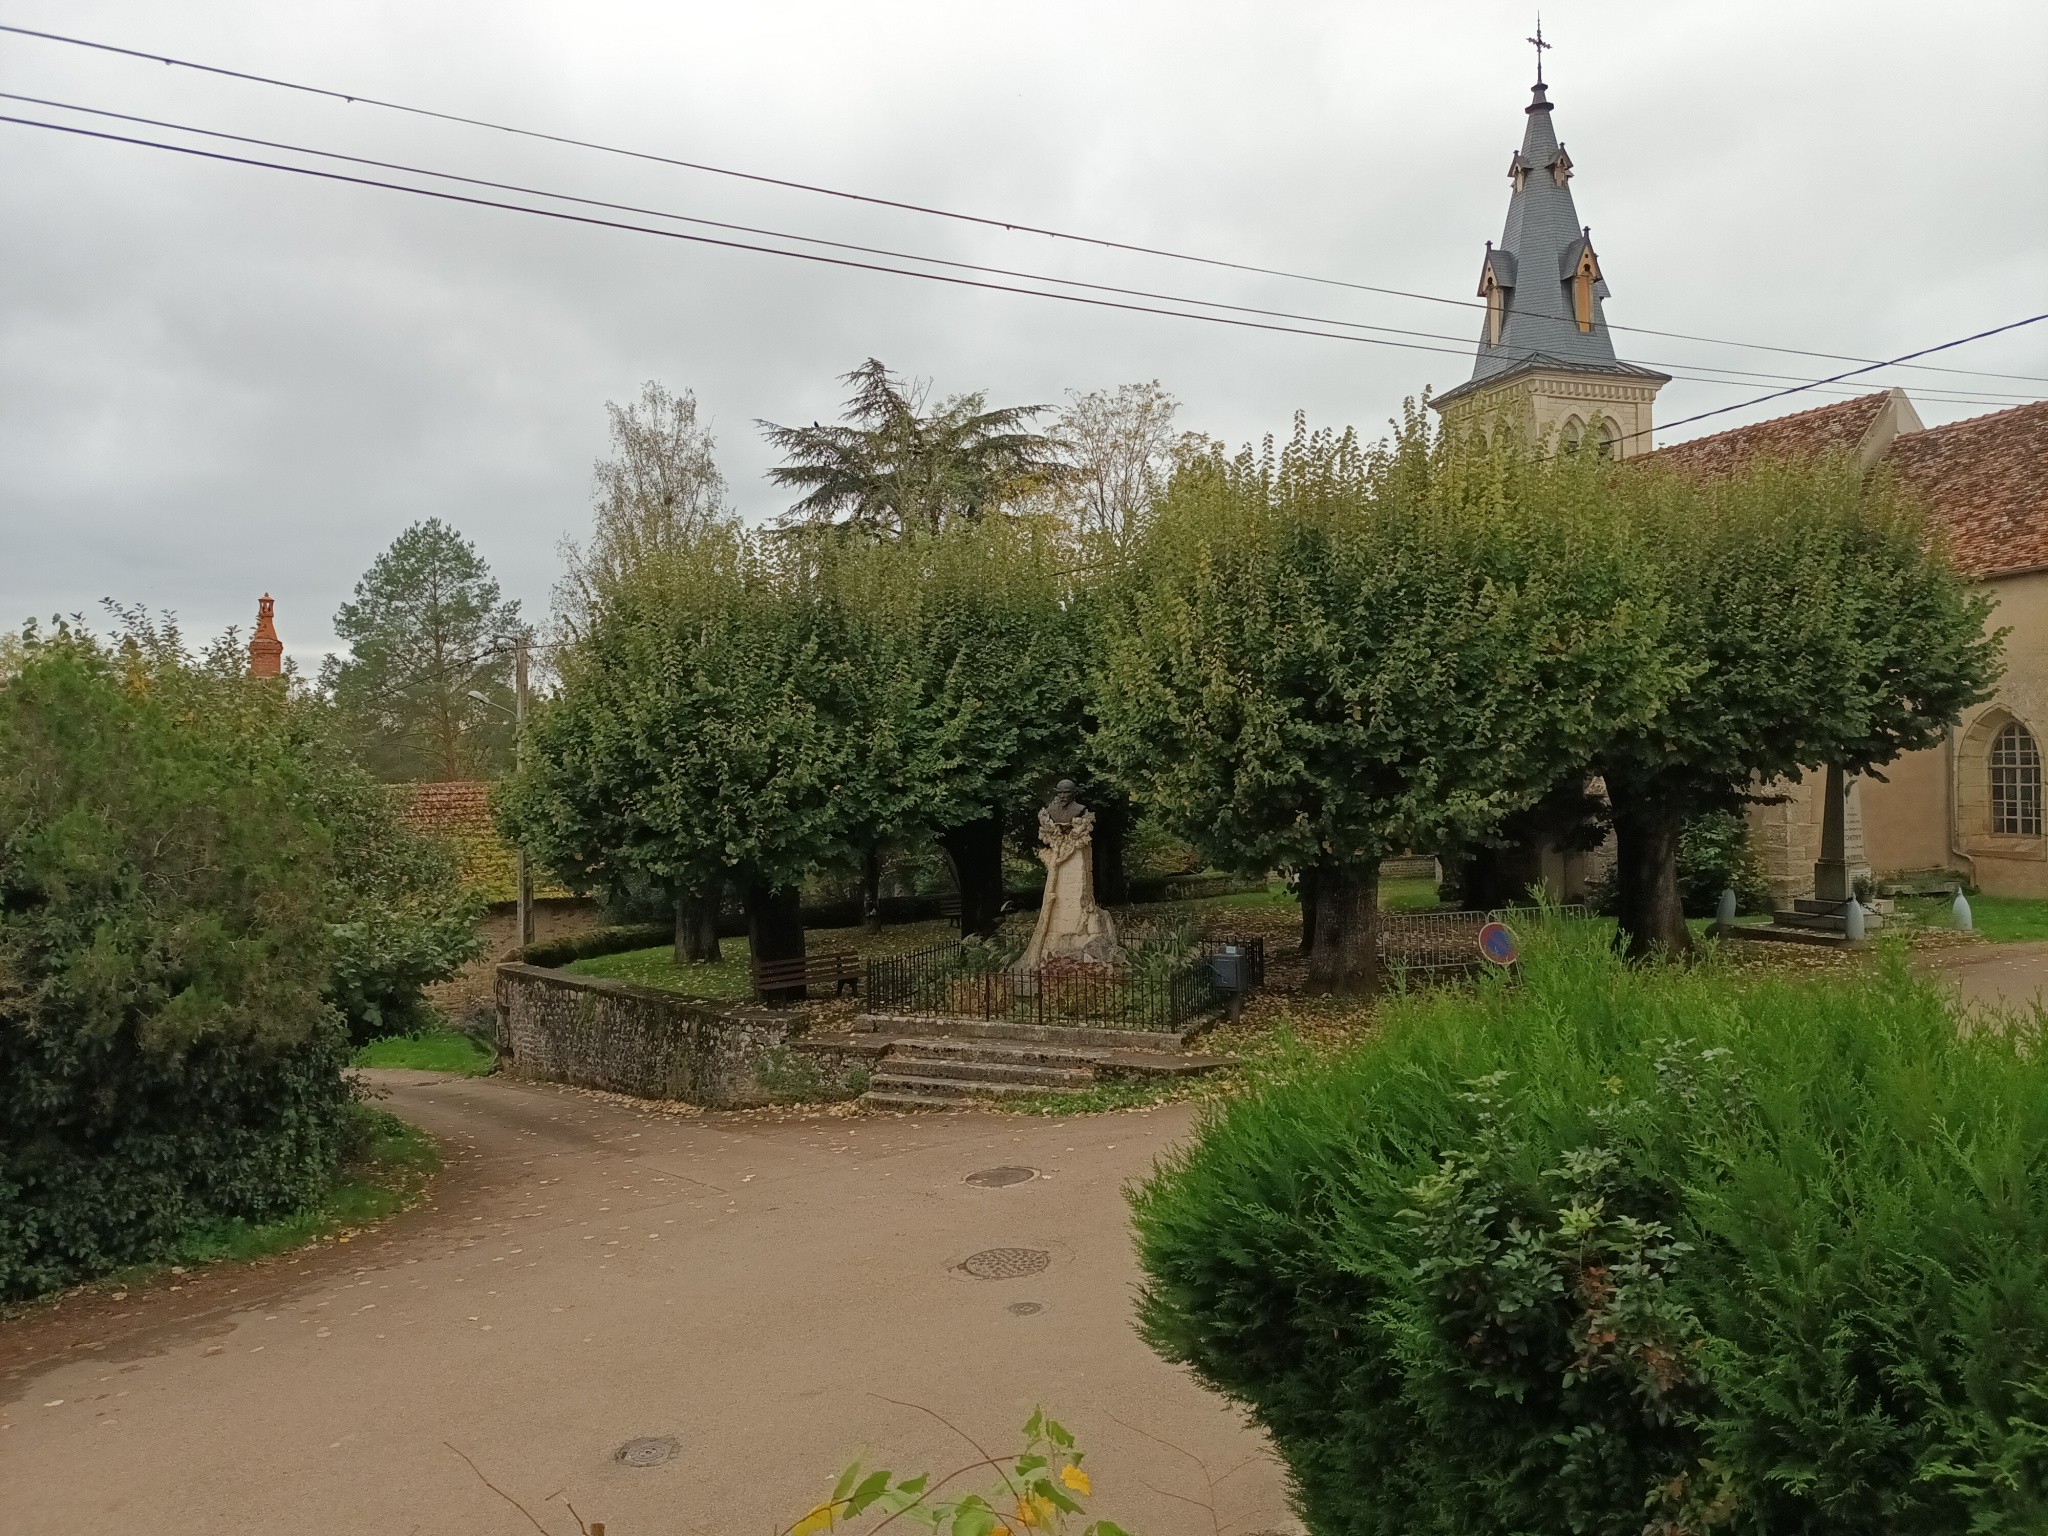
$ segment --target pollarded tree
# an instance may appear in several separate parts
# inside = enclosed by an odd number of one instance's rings
[[[1647,718],[1683,670],[1666,650],[1657,606],[1635,599],[1637,550],[1603,503],[1597,474],[1574,462],[1541,462],[1511,449],[1454,455],[1412,412],[1393,444],[1364,452],[1351,435],[1297,431],[1281,453],[1190,462],[1177,473],[1121,582],[1120,612],[1098,674],[1096,750],[1134,795],[1225,867],[1303,870],[1314,898],[1311,986],[1369,992],[1377,985],[1376,883],[1380,859],[1400,849],[1477,836],[1536,799],[1569,765],[1586,761],[1617,727]]]
[[[1617,734],[1598,755],[1616,830],[1618,912],[1629,955],[1690,953],[1677,878],[1678,839],[1688,817],[1739,807],[1773,781],[1832,766],[1862,773],[1938,741],[1964,708],[1985,696],[1998,670],[1999,639],[1984,630],[1991,604],[1956,575],[1922,521],[1885,480],[1867,480],[1846,459],[1803,464],[1760,463],[1735,476],[1708,482],[1643,465],[1617,468],[1611,488],[1619,513],[1637,528],[1655,557],[1652,576],[1669,610],[1672,642],[1701,664],[1697,676],[1640,725]]]
[[[935,836],[951,861],[961,896],[963,932],[990,932],[1001,922],[1004,832],[1014,812],[1064,774],[1076,773],[1081,747],[1079,721],[1085,666],[1066,566],[1055,530],[1039,520],[993,519],[866,545],[842,543],[825,557],[838,574],[846,642],[859,661],[853,687],[865,701],[859,751],[849,773],[860,792],[848,796],[849,814],[864,819],[868,836]]]
[[[805,873],[844,846],[847,811],[841,797],[855,740],[847,673],[858,661],[835,640],[812,551],[797,542],[751,537],[734,522],[718,522],[675,550],[646,561],[594,610],[584,634],[558,657],[560,689],[534,716],[525,766],[500,799],[505,830],[575,885],[653,882],[683,901],[729,885],[742,895],[756,960],[799,958],[805,951],[797,889]]]

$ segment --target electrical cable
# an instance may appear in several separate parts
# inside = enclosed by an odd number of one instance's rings
[[[1452,342],[1455,348],[1415,347],[1411,349],[1466,355],[1472,344],[1467,338],[1440,333],[1421,332],[1096,283],[930,257],[618,203],[310,147],[14,93],[0,92],[0,99],[20,101],[245,144],[534,197],[806,243],[924,263],[1159,301],[1304,322],[1307,326],[1330,326]],[[254,158],[219,154],[160,141],[108,134],[20,117],[0,116],[0,121],[222,161],[363,185],[620,229],[938,281],[967,282],[938,274],[816,256],[807,253],[655,229],[611,220],[589,219],[492,199],[469,198],[370,178],[346,176]],[[2036,398],[1970,390],[1971,399],[1921,390],[1922,398],[1957,404],[1995,404]],[[1383,341],[1377,336],[1348,336],[1291,326],[1260,326],[1256,328],[1394,346],[1411,344]],[[1254,323],[1139,305],[1112,304],[1116,307],[1172,317],[1249,325]],[[1109,303],[1003,284],[967,283],[973,286],[1073,302]],[[1740,381],[1708,378],[1679,371],[1672,377],[1724,387],[1742,387]],[[1762,374],[1754,376],[1782,380],[1786,375]]]
[[[1929,355],[2048,320],[2048,311],[1905,354],[1899,359],[1878,362],[1810,383],[1776,391],[1629,434],[1629,438],[1643,436],[1649,430],[1665,431],[1844,380],[1880,368],[1892,366],[1911,358]]]
[[[253,84],[627,158],[1007,231],[1261,275],[1472,309],[1484,308],[1482,303],[1227,260],[898,200],[639,150],[229,68],[49,31],[0,23],[0,32],[184,69]],[[1876,360],[1840,354],[1611,324],[1611,330],[1745,349],[1870,364]],[[2045,383],[2048,377],[1909,365],[1921,370]]]

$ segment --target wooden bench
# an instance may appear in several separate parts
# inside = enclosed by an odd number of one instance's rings
[[[792,993],[807,996],[811,987],[826,987],[835,996],[845,992],[860,993],[862,968],[859,955],[851,950],[764,962],[754,961],[751,967],[753,990],[758,1000]]]

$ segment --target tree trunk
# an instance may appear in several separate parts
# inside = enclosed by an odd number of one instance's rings
[[[722,892],[716,888],[700,896],[684,896],[677,899],[675,913],[674,964],[717,963],[721,958],[719,938],[719,914]]]
[[[870,843],[863,850],[861,876],[861,893],[862,923],[864,931],[872,934],[881,927],[880,890],[882,867],[880,844]]]
[[[1677,855],[1684,817],[1682,805],[1676,800],[1620,789],[1610,781],[1616,849],[1615,881],[1620,944],[1631,961],[1661,955],[1672,960],[1690,959],[1695,952],[1690,932],[1685,923],[1677,877]]]
[[[1131,809],[1129,801],[1121,796],[1104,793],[1097,795],[1100,803],[1091,807],[1096,817],[1093,833],[1093,894],[1098,905],[1104,907],[1123,906],[1130,898],[1125,863],[1125,850]]]
[[[1314,870],[1314,937],[1309,953],[1307,990],[1370,997],[1380,988],[1377,908],[1378,860],[1346,864],[1326,864]]]
[[[799,886],[771,887],[758,882],[748,882],[743,888],[743,900],[747,915],[751,956],[756,963],[804,958],[806,951],[806,939],[801,910],[801,894]],[[761,993],[763,1002],[802,1002],[807,994],[802,983]]]
[[[1316,930],[1316,870],[1312,866],[1303,868],[1297,873],[1296,892],[1301,914],[1301,934],[1298,953],[1305,957],[1312,952]]]
[[[951,863],[960,900],[960,927],[963,935],[992,936],[1000,926],[1004,901],[1002,827],[999,817],[993,814],[945,830],[937,838]]]

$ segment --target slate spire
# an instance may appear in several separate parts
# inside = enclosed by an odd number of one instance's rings
[[[1601,306],[1608,292],[1587,228],[1580,224],[1570,184],[1573,165],[1557,138],[1546,85],[1539,79],[1532,89],[1522,146],[1508,169],[1513,188],[1501,239],[1487,248],[1478,293],[1489,301],[1471,381],[1475,383],[1529,363],[1606,371],[1629,366],[1618,363]]]

